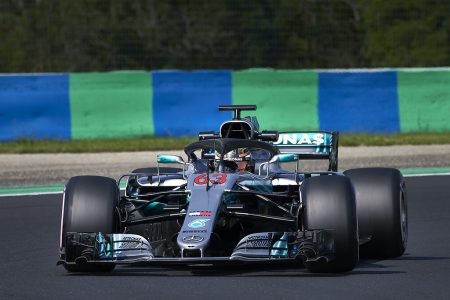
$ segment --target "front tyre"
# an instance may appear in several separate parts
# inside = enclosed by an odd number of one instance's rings
[[[359,260],[359,246],[356,207],[354,192],[352,185],[349,179],[343,176],[332,175],[307,178],[302,185],[301,191],[302,203],[302,223],[303,229],[308,230],[330,229],[334,230],[335,252],[335,259],[329,262],[321,261],[304,262],[306,267],[310,272],[320,272],[333,273],[346,272],[351,270],[355,267]]]
[[[98,176],[77,176],[71,178],[66,185],[63,197],[63,208],[61,222],[60,251],[65,256],[65,241],[67,232],[100,232],[106,234],[114,233],[118,228],[116,209],[120,196],[119,190],[116,181],[110,178]],[[93,265],[88,264],[64,265],[68,272],[104,272],[113,271],[115,264],[110,264]]]

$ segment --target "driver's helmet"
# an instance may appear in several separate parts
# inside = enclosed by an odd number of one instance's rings
[[[224,160],[227,161],[231,161],[235,163],[236,163],[237,167],[240,171],[250,171],[250,165],[249,163],[251,159],[250,151],[246,148],[238,148],[240,149],[233,150],[229,152],[224,155]]]

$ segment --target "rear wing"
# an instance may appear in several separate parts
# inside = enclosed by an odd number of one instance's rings
[[[328,171],[332,171],[336,172],[338,167],[338,144],[339,134],[338,132],[318,131],[308,131],[304,132],[279,132],[278,140],[272,144],[277,147],[281,153],[292,153],[299,154],[299,159],[329,159],[329,166]]]

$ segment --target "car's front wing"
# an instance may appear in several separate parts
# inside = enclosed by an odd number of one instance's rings
[[[313,230],[311,231],[285,232],[263,232],[251,234],[241,239],[230,256],[220,257],[203,256],[200,252],[195,255],[187,249],[180,251],[180,257],[155,257],[150,243],[142,236],[130,234],[75,233],[67,233],[64,250],[58,264],[90,264],[109,263],[120,264],[143,263],[207,264],[241,262],[259,262],[299,260],[305,261],[324,260],[329,261],[334,258],[335,248],[332,230]]]

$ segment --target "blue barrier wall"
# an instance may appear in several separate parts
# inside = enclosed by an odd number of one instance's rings
[[[256,115],[261,116],[261,129],[286,130],[333,130],[356,133],[385,133],[427,131],[450,131],[450,124],[447,120],[450,109],[450,68],[429,69],[367,70],[321,71],[255,69],[239,71],[220,70],[216,71],[128,71],[97,73],[13,75],[0,75],[0,141],[10,141],[20,139],[60,139],[125,137],[133,135],[181,136],[196,136],[199,131],[217,130],[222,122],[231,117],[231,113],[218,111],[217,106],[221,104],[258,104]]]
[[[363,72],[341,73],[319,73],[319,92],[318,101],[320,129],[325,130],[336,130],[342,132],[369,132],[390,133],[399,132],[400,128],[399,109],[398,104],[396,72],[391,71],[387,72]]]
[[[0,76],[0,140],[4,141],[20,139],[70,139],[70,119],[68,74],[54,75]]]
[[[206,131],[217,128],[221,123],[231,116],[229,113],[219,113],[217,107],[222,104],[231,104],[231,71],[198,71],[194,72],[186,71],[160,71],[153,73],[152,81],[153,83],[153,119],[155,130],[155,134],[159,136],[184,136],[195,135],[200,131]]]

